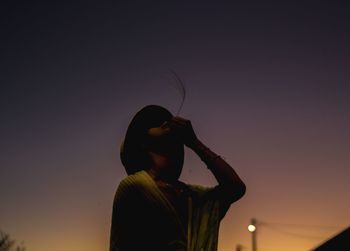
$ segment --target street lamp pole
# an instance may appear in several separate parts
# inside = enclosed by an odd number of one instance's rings
[[[252,233],[252,251],[257,251],[257,222],[255,218],[254,218],[252,219],[251,220],[251,224],[248,226],[248,230]]]

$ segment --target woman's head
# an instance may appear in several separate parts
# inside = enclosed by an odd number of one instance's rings
[[[137,112],[129,125],[121,150],[120,157],[121,155],[121,160],[128,174],[131,174],[141,170],[146,170],[152,167],[154,164],[149,152],[160,154],[169,158],[170,159],[177,159],[177,162],[182,165],[183,159],[183,144],[177,140],[178,138],[175,133],[171,131],[169,127],[167,127],[167,121],[171,120],[173,116],[168,110],[160,106],[154,105],[148,105]]]

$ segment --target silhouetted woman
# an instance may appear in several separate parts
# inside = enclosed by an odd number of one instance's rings
[[[113,210],[110,243],[110,251],[212,251],[217,251],[219,224],[231,204],[241,198],[245,192],[245,185],[229,164],[218,155],[205,146],[197,137],[189,120],[178,117],[173,117],[169,111],[162,107],[154,105],[150,105],[143,108],[135,115],[128,128],[121,150],[121,160],[129,176],[122,180],[115,195]],[[215,177],[218,183],[216,187],[208,188],[186,184],[178,180],[182,170],[184,159],[184,145],[196,153]]]

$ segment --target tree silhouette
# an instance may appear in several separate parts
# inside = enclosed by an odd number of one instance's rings
[[[0,251],[9,251],[13,250],[13,249],[15,245],[15,240],[11,239],[10,235],[0,230]],[[22,245],[17,245],[15,249],[15,251],[25,251],[25,247]]]

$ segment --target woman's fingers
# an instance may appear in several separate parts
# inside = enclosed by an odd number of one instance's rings
[[[178,133],[179,133],[179,135],[182,139],[186,145],[191,145],[191,142],[195,141],[196,139],[197,138],[192,126],[190,120],[185,119],[180,117],[173,117],[169,122],[169,126],[171,130],[173,130]]]
[[[179,117],[173,117],[171,121],[174,124],[178,126],[184,127],[188,127],[191,123],[189,120]]]

